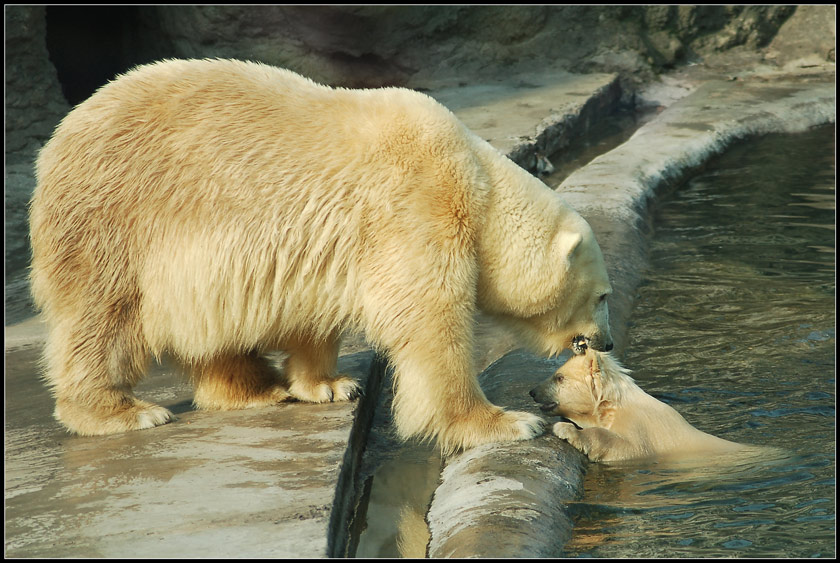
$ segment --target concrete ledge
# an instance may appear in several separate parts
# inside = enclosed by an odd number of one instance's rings
[[[614,289],[610,304],[613,335],[619,354],[625,345],[633,295],[646,265],[646,242],[649,202],[660,188],[678,183],[737,141],[770,132],[795,132],[835,121],[835,84],[759,77],[742,81],[706,83],[636,132],[626,143],[595,160],[566,179],[559,189],[568,203],[590,222],[603,249]],[[476,449],[448,459],[427,516],[431,534],[428,554],[432,557],[461,556],[528,557],[560,556],[565,543],[571,536],[571,526],[563,504],[580,495],[584,464],[566,445],[545,436],[528,444],[516,443]],[[480,378],[490,397],[502,387],[489,382],[507,374],[509,386],[491,401],[514,408],[528,392],[510,375],[533,371],[527,368],[534,359],[515,351],[487,369]],[[557,522],[545,523],[544,518],[554,518]]]
[[[479,446],[448,460],[427,516],[431,535],[428,551],[430,557],[551,557],[557,555],[571,535],[572,525],[565,503],[582,495],[583,477],[586,460],[580,453],[549,433],[531,441]],[[538,358],[518,349],[506,355],[490,366],[481,375],[481,384],[491,401],[518,410],[537,411],[527,391],[551,375],[564,361]],[[511,371],[521,376],[511,380]]]
[[[634,222],[645,212],[648,199],[653,196],[656,189],[679,181],[736,142],[760,134],[803,131],[813,126],[835,122],[835,84],[791,81],[778,77],[771,82],[759,79],[732,81],[713,81],[700,86],[695,92],[672,105],[653,120],[641,128],[623,145],[593,160],[590,164],[570,175],[559,188],[565,200],[581,213],[596,213],[609,216],[619,222]]]
[[[529,171],[535,171],[537,162],[536,155],[548,156],[570,144],[576,138],[587,133],[594,124],[616,109],[622,94],[617,74],[595,74],[581,75],[562,72],[554,72],[543,75],[516,77],[494,84],[482,84],[443,89],[429,94],[456,114],[458,118],[474,132],[489,142],[519,165]]]

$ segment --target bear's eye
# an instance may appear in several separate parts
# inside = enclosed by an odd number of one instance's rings
[[[564,378],[562,374],[556,374],[555,376],[555,380],[557,383],[561,383],[562,382]]]
[[[606,299],[608,295],[607,293],[604,293],[599,296],[599,302],[604,302]]]

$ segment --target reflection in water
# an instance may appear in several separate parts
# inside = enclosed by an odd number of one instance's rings
[[[589,465],[583,501],[573,506],[576,529],[564,555],[606,557],[833,557],[835,553],[835,379],[834,142],[833,127],[798,135],[767,137],[729,151],[715,165],[660,204],[651,251],[651,269],[637,296],[625,363],[644,390],[673,406],[701,430],[738,442],[778,446],[790,452],[788,457],[754,460],[723,467],[713,462],[706,468]]]
[[[367,511],[367,529],[361,534],[355,557],[359,558],[372,557],[387,557],[422,558],[426,556],[426,548],[429,541],[429,533],[425,518],[432,495],[438,484],[441,465],[440,455],[429,445],[409,444],[400,448],[399,455],[383,462],[376,470]]]

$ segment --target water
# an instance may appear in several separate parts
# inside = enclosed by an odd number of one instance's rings
[[[586,476],[584,500],[572,506],[576,529],[564,555],[594,557],[835,557],[835,188],[834,129],[829,127],[798,135],[770,136],[730,150],[707,170],[660,203],[655,218],[650,273],[638,291],[625,363],[644,390],[672,405],[698,428],[729,440],[782,447],[791,453],[785,460],[750,462],[726,469],[684,470],[652,466],[611,467],[591,463]]]

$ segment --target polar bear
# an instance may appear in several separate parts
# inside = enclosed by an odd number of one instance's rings
[[[562,416],[569,420],[554,423],[552,432],[586,455],[591,461],[602,462],[649,461],[656,460],[682,461],[698,459],[707,464],[733,453],[731,460],[737,460],[734,454],[763,455],[774,453],[774,449],[736,443],[719,438],[696,429],[674,409],[644,392],[612,355],[593,351],[584,346],[581,354],[572,357],[550,378],[529,392],[543,412]]]
[[[468,130],[452,113],[424,94],[401,88],[359,90],[325,87],[289,71],[257,63],[216,60],[167,60],[137,68],[109,83],[66,116],[37,158],[37,186],[31,203],[32,291],[50,330],[45,354],[46,378],[56,399],[55,417],[70,430],[87,436],[152,427],[173,419],[168,410],[136,398],[131,389],[143,375],[150,356],[173,355],[191,376],[198,409],[233,409],[271,404],[290,398],[316,402],[349,400],[359,391],[355,380],[335,374],[339,338],[346,330],[360,331],[374,348],[386,354],[395,371],[395,422],[400,436],[436,439],[445,452],[487,442],[528,439],[541,433],[543,421],[533,414],[506,411],[488,402],[477,382],[471,355],[474,315],[479,308],[514,325],[538,351],[555,355],[581,334],[598,350],[611,347],[606,298],[611,291],[601,251],[588,224],[551,190]],[[283,371],[276,371],[261,354],[274,349],[289,353]]]

